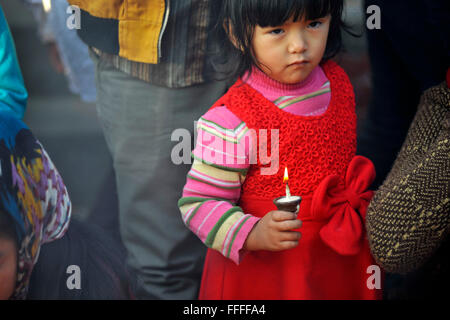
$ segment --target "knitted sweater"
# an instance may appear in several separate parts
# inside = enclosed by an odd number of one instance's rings
[[[431,88],[424,93],[415,118],[409,130],[408,135],[389,175],[377,192],[368,209],[367,216],[367,229],[372,252],[377,261],[389,272],[398,273],[404,273],[416,270],[431,258],[448,236],[450,227],[450,90],[444,82],[441,85]]]
[[[194,162],[192,167],[187,176],[187,182],[183,190],[183,195],[179,202],[179,206],[185,223],[208,247],[219,251],[238,264],[242,258],[242,247],[253,226],[259,219],[249,214],[244,213],[241,208],[236,206],[241,193],[241,187],[245,180],[247,171],[251,161],[250,156],[255,149],[249,128],[246,123],[233,114],[225,105],[208,111],[198,122],[198,137],[196,146],[193,152]],[[273,80],[257,69],[253,69],[251,74],[243,77],[246,83],[261,93],[264,97],[273,102],[281,109],[287,112],[298,115],[318,115],[326,111],[331,97],[330,84],[321,67],[317,67],[308,78],[300,83],[292,85],[286,85]]]

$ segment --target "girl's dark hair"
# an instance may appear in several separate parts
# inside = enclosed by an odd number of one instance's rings
[[[126,254],[116,242],[102,229],[91,224],[72,218],[69,228],[63,238],[43,245],[37,262],[32,273],[27,299],[74,300],[89,300],[106,299],[121,300],[133,298],[131,291],[131,279],[125,265]],[[81,289],[68,289],[67,280],[72,275],[67,273],[67,268],[72,265],[79,266],[81,278]]]
[[[229,78],[236,78],[251,70],[252,65],[257,65],[255,56],[252,49],[252,41],[255,25],[264,27],[281,25],[292,17],[297,21],[305,17],[307,21],[331,15],[330,27],[326,49],[322,61],[326,61],[336,55],[342,47],[341,29],[351,32],[342,20],[343,0],[229,0],[223,0],[218,22],[215,28],[216,36],[219,42],[220,54],[213,63],[215,69]],[[230,29],[236,44],[241,50],[237,49],[229,39]]]

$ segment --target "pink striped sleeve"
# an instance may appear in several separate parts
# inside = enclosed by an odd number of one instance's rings
[[[195,148],[192,155],[196,159],[220,168],[225,168],[236,171],[246,171],[249,166],[249,155],[252,149],[252,141],[251,132],[243,121],[238,118],[224,106],[218,107],[209,111],[197,122],[198,135]]]
[[[241,184],[244,179],[246,171],[249,167],[248,156],[251,147],[248,136],[246,140],[247,126],[224,107],[219,107],[208,112],[199,120],[197,143],[192,155],[197,160],[187,175],[187,180],[179,206],[182,213],[184,223],[196,234],[205,245],[220,252],[226,257],[239,264],[245,254],[242,248],[249,233],[259,218],[243,213],[241,208],[236,205],[240,196]],[[205,143],[205,137],[214,142]]]

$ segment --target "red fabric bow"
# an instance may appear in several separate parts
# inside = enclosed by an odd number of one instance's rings
[[[329,221],[320,231],[321,240],[338,253],[342,255],[353,255],[359,252],[363,242],[365,214],[370,201],[374,195],[373,191],[367,190],[370,186],[375,178],[375,169],[373,163],[367,158],[360,156],[355,156],[350,163],[345,176],[345,182],[338,175],[331,175],[325,178],[320,184],[313,195],[311,209],[311,214],[314,219],[329,219]]]

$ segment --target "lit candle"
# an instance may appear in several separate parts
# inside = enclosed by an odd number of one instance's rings
[[[286,166],[285,169],[283,181],[283,183],[286,183],[286,198],[290,199],[289,198],[291,197],[290,190],[288,184],[289,177],[288,176],[288,170]]]
[[[302,199],[300,196],[295,195],[291,195],[288,183],[289,178],[288,175],[288,170],[286,166],[285,168],[284,176],[283,181],[283,183],[286,183],[286,194],[285,196],[281,196],[273,200],[273,202],[277,208],[278,210],[292,212],[296,214],[299,212],[300,204],[300,203]]]

